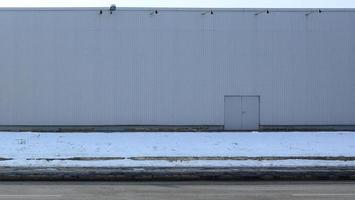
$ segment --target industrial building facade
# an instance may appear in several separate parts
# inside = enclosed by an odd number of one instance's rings
[[[314,10],[310,9],[175,9],[119,8],[112,12],[104,8],[4,9],[0,9],[0,127],[43,126],[166,126],[217,127],[221,130],[255,130],[276,127],[334,127],[355,127],[355,10],[345,9]]]

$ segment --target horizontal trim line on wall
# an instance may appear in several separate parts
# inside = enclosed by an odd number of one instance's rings
[[[217,11],[224,11],[228,12],[232,11],[239,12],[253,12],[267,10],[271,12],[306,12],[318,10],[320,9],[323,12],[355,12],[355,8],[179,8],[157,7],[117,7],[117,10],[112,12],[127,11],[150,11],[154,10],[165,11],[206,11],[210,10]],[[90,11],[105,10],[109,10],[109,5],[106,7],[4,7],[0,8],[0,11]]]
[[[0,125],[0,131],[8,131],[13,132],[17,131],[22,132],[29,132],[27,131],[36,132],[203,132],[224,131],[224,125],[90,125],[92,126],[84,125]],[[260,125],[259,131],[266,131],[264,132],[273,131],[355,131],[355,125]],[[238,130],[234,130],[234,132],[238,132]],[[241,132],[248,132],[244,130]]]

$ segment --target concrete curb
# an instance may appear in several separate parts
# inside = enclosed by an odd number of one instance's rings
[[[200,181],[204,180],[225,181],[268,180],[355,180],[355,168],[341,167],[276,167],[268,168],[260,167],[256,168],[250,167],[242,167],[236,168],[224,167],[220,168],[178,167],[171,168],[155,167],[133,167],[111,168],[99,167],[101,168],[87,167],[63,167],[55,168],[19,167],[0,167],[0,181]]]

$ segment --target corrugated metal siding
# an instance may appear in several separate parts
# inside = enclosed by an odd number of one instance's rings
[[[252,11],[215,11],[213,15],[201,15],[202,11],[161,10],[157,15],[150,15],[151,10],[120,10],[111,15],[106,12],[102,15],[90,10],[36,10],[0,10],[0,56],[0,125],[223,125],[224,121],[223,105],[224,95],[260,95],[260,119],[262,125],[355,125],[355,12],[331,12],[315,13],[305,17],[305,12],[273,12],[256,16]]]

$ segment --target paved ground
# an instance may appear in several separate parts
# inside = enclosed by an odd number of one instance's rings
[[[0,180],[5,181],[193,181],[275,181],[279,180],[288,181],[311,181],[330,180],[355,181],[355,167],[348,168],[336,167],[286,167],[282,168],[276,167],[259,167],[255,168],[245,167],[236,168],[230,167],[214,168],[199,168],[195,167],[189,168],[180,167],[168,168],[151,167],[107,168],[103,167],[97,168],[76,167],[70,168],[49,168],[27,167],[23,168],[9,167],[0,167]]]
[[[93,200],[104,199],[109,200],[113,199],[120,200],[138,200],[142,199],[147,200],[163,200],[167,199],[174,200],[180,199],[223,200],[241,199],[246,200],[263,200],[296,199],[308,200],[329,199],[346,200],[355,199],[355,182],[139,182],[77,182],[0,182],[0,199],[40,199],[53,200],[60,199],[83,200]]]

